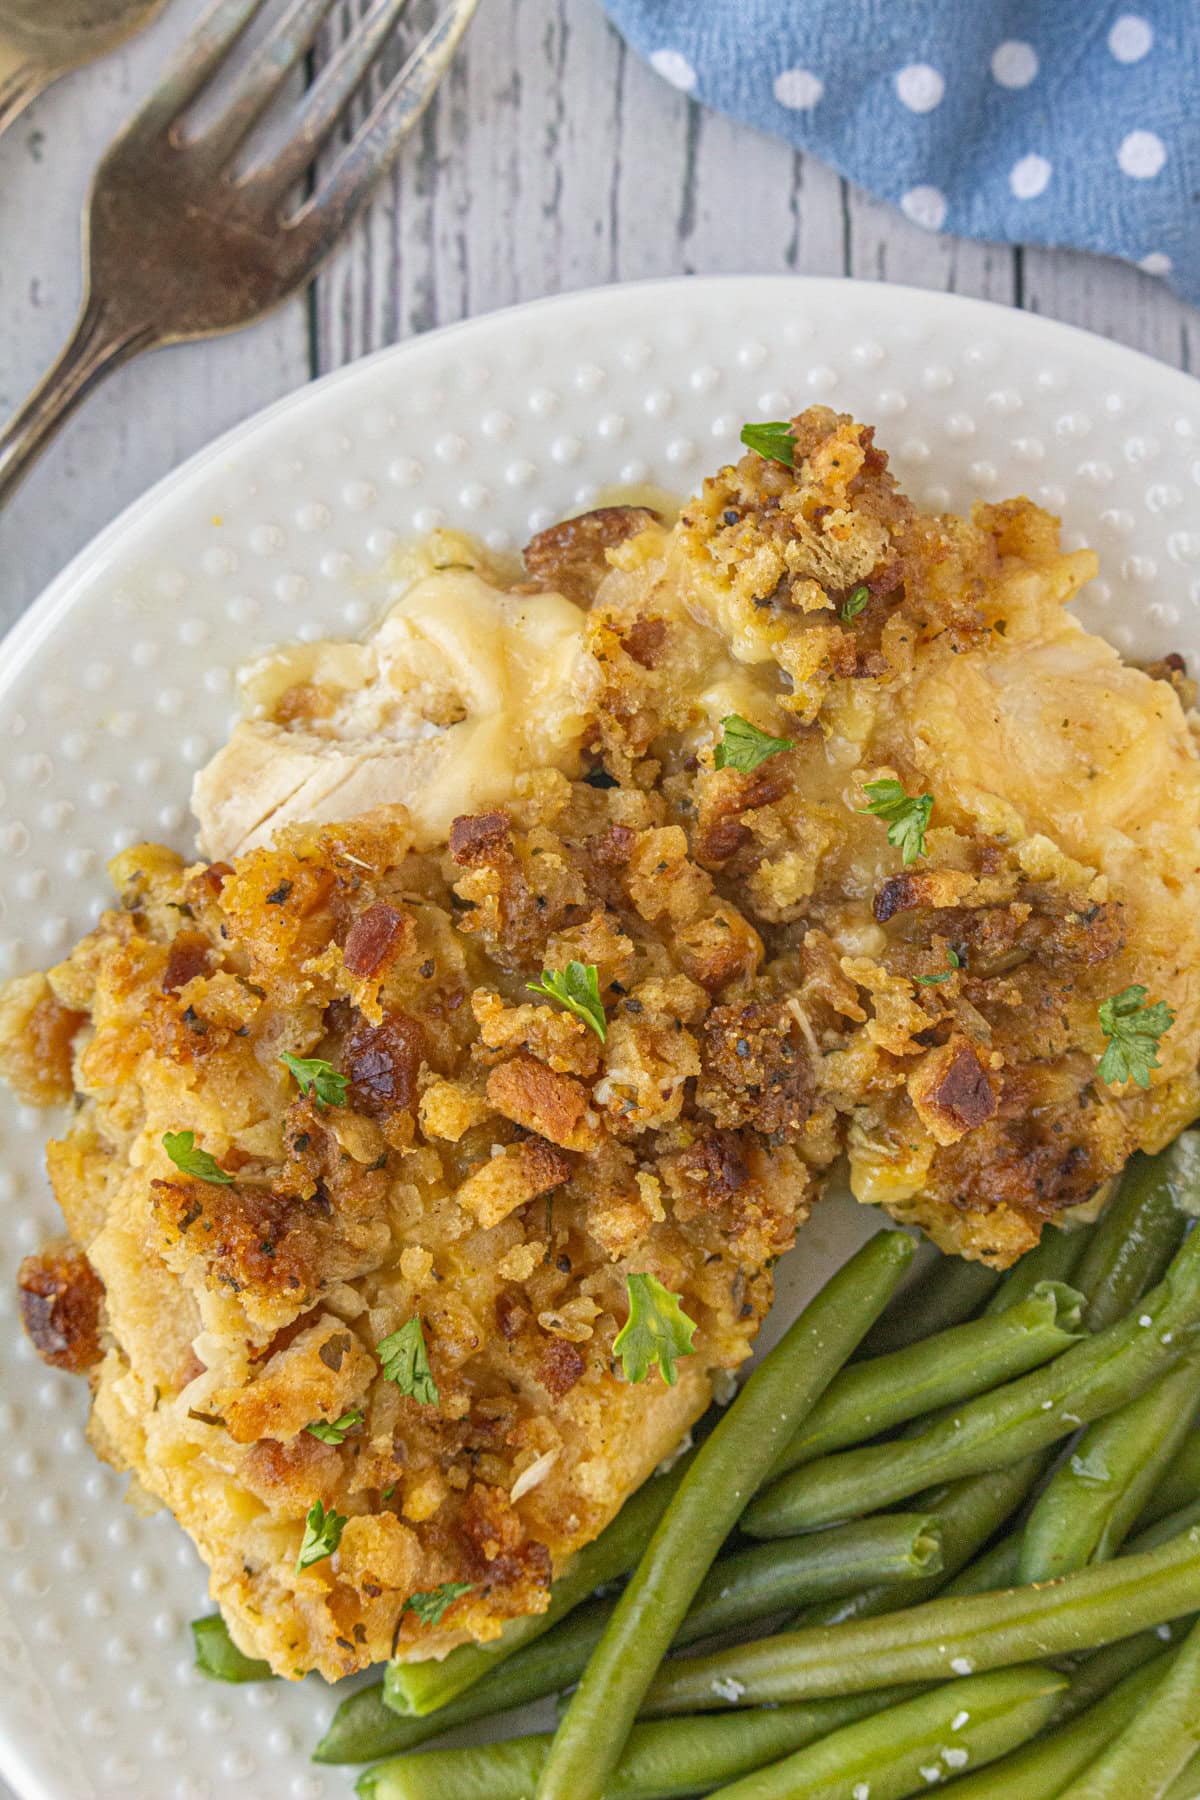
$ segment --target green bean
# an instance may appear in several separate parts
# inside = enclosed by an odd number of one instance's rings
[[[941,1571],[904,1584],[874,1584],[838,1600],[804,1608],[791,1623],[792,1630],[809,1625],[840,1625],[852,1620],[875,1617],[929,1599],[942,1590],[948,1577],[957,1574],[1026,1498],[1049,1462],[1046,1452],[1003,1470],[968,1479],[945,1488],[933,1490],[925,1497],[938,1522],[941,1545]]]
[[[1044,1726],[1066,1681],[1053,1671],[1034,1664],[947,1685],[894,1706],[871,1718],[848,1726],[784,1760],[717,1791],[712,1800],[845,1800],[851,1795],[872,1800],[900,1800],[925,1790],[968,1762],[979,1765],[1001,1757]]]
[[[1076,1273],[1076,1284],[1090,1300],[1084,1323],[1090,1331],[1099,1332],[1114,1323],[1132,1308],[1142,1293],[1158,1281],[1177,1250],[1194,1205],[1200,1176],[1197,1166],[1198,1134],[1185,1132],[1157,1156],[1134,1155],[1126,1166],[1117,1195],[1102,1215]]]
[[[319,1747],[314,1760],[329,1763],[365,1762],[411,1749],[460,1725],[502,1713],[557,1693],[578,1679],[611,1618],[613,1600],[595,1600],[572,1611],[553,1630],[521,1647],[512,1657],[497,1664],[491,1672],[435,1712],[418,1716],[398,1715],[383,1699],[383,1682],[362,1690],[339,1707]]]
[[[1127,1545],[1130,1551],[1140,1551],[1152,1549],[1196,1524],[1200,1524],[1200,1499],[1147,1527]]]
[[[1021,1303],[1043,1282],[1069,1283],[1089,1243],[1093,1228],[1089,1225],[1063,1229],[1047,1224],[1037,1246],[1026,1254],[1009,1270],[984,1310],[984,1317],[1001,1315]]]
[[[1200,1800],[1200,1754],[1192,1759],[1180,1776],[1174,1781],[1163,1796],[1161,1800]]]
[[[1145,1800],[1159,1800],[1200,1749],[1200,1625],[1196,1625],[1180,1649],[1172,1655],[1162,1678],[1120,1734],[1112,1739],[1085,1771],[1063,1790],[1062,1800],[1121,1800],[1133,1793]]]
[[[600,1587],[623,1576],[635,1567],[695,1458],[692,1451],[664,1475],[651,1476],[628,1500],[596,1539],[579,1550],[553,1584],[549,1608],[542,1613],[514,1619],[505,1626],[500,1638],[489,1645],[464,1644],[439,1661],[429,1659],[411,1663],[392,1661],[385,1672],[384,1702],[403,1716],[423,1716],[443,1706],[490,1673],[513,1652],[540,1637]]]
[[[711,1654],[673,1661],[659,1672],[646,1694],[645,1709],[649,1715],[717,1709],[736,1686],[737,1704],[746,1706],[834,1695],[1006,1666],[1031,1657],[1061,1656],[1099,1646],[1200,1608],[1200,1526],[1153,1551],[1076,1571],[1054,1583],[966,1597],[941,1598],[884,1617],[842,1626],[833,1633],[822,1627],[780,1634]]]
[[[864,1337],[855,1357],[870,1359],[899,1350],[975,1316],[1000,1285],[1002,1275],[978,1262],[968,1262],[959,1257],[940,1255],[926,1273],[898,1293],[874,1327]]]
[[[979,1772],[970,1774],[954,1783],[949,1792],[954,1800],[1053,1800],[1133,1718],[1161,1679],[1167,1657],[1161,1656],[1153,1663],[1136,1670],[1089,1709],[1080,1712],[1069,1725],[1060,1723],[1063,1715],[1061,1699],[1051,1722],[1051,1730]]]
[[[742,1520],[744,1530],[755,1536],[785,1535],[888,1506],[935,1484],[996,1468],[1049,1445],[1081,1425],[1125,1405],[1200,1343],[1200,1230],[1186,1238],[1161,1283],[1140,1301],[1132,1314],[1093,1338],[1076,1345],[1050,1364],[972,1401],[932,1424],[919,1437],[844,1452],[819,1460],[781,1478],[753,1501]]]
[[[1019,1569],[1021,1582],[1045,1581],[1116,1554],[1175,1455],[1195,1413],[1200,1360],[1193,1354],[1140,1395],[1090,1426],[1040,1495],[1025,1526]]]
[[[1134,1673],[1163,1656],[1170,1645],[1179,1643],[1186,1636],[1192,1621],[1186,1617],[1118,1640],[1079,1659],[1072,1659],[1065,1665],[1072,1684],[1061,1700],[1053,1721],[1054,1730],[1064,1726],[1102,1699]]]
[[[604,1792],[606,1800],[670,1800],[732,1780],[882,1708],[877,1694],[741,1714],[703,1715],[635,1725]],[[358,1792],[367,1800],[527,1800],[542,1769],[551,1740],[549,1733],[516,1738],[485,1746],[431,1751],[395,1760],[368,1771],[359,1779]]]
[[[905,1422],[985,1392],[1056,1357],[1078,1340],[1083,1297],[1061,1283],[1039,1283],[1025,1299],[1002,1315],[966,1323],[891,1354],[849,1365],[837,1376],[783,1454],[774,1475],[778,1475],[836,1449],[863,1442]]]
[[[856,1591],[861,1585],[878,1583],[901,1596],[921,1592],[928,1581],[939,1584],[943,1565],[942,1532],[940,1517],[891,1513],[775,1544],[750,1545],[720,1558],[704,1578],[673,1642],[676,1649],[746,1622],[785,1612],[796,1605]]]
[[[1193,1431],[1180,1449],[1175,1461],[1165,1475],[1147,1504],[1138,1524],[1147,1525],[1200,1499],[1200,1431]]]
[[[218,1613],[191,1621],[195,1656],[195,1668],[207,1677],[232,1683],[245,1683],[274,1679],[273,1671],[266,1661],[248,1657],[234,1644],[222,1615]]]
[[[598,1800],[617,1761],[647,1687],[730,1528],[812,1406],[898,1286],[913,1255],[912,1241],[899,1233],[880,1233],[870,1240],[826,1285],[762,1362],[699,1451],[613,1613],[613,1617],[560,1724],[537,1786],[538,1800]]]
[[[1022,1532],[1018,1529],[1008,1534],[963,1569],[958,1576],[946,1583],[942,1591],[949,1596],[962,1596],[973,1595],[1017,1585]],[[976,1477],[975,1480],[987,1480],[989,1477]]]
[[[774,1546],[753,1545],[724,1556],[710,1569],[674,1639],[675,1649],[821,1596],[852,1591],[864,1581],[876,1581],[924,1595],[926,1578],[941,1565],[939,1522],[930,1516],[890,1514]],[[616,1600],[601,1600],[575,1610],[551,1632],[529,1644],[443,1708],[419,1718],[398,1715],[383,1702],[381,1683],[360,1691],[341,1705],[318,1749],[316,1761],[363,1762],[405,1751],[456,1726],[559,1692],[579,1678],[610,1620]]]

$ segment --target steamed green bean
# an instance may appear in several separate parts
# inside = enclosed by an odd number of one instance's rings
[[[1066,1682],[1064,1677],[1035,1664],[948,1684],[844,1728],[783,1760],[716,1791],[713,1800],[845,1800],[852,1795],[878,1800],[905,1800],[970,1764],[979,1766],[1003,1755],[1044,1727]]]
[[[954,1800],[1056,1800],[1065,1785],[1088,1766],[1094,1758],[1134,1717],[1159,1684],[1167,1658],[1160,1655],[1155,1661],[1137,1668],[1101,1699],[1065,1724],[1062,1697],[1050,1723],[1051,1729],[985,1769],[959,1779],[949,1791]]]
[[[1094,1227],[1090,1225],[1064,1229],[1046,1224],[1038,1245],[1024,1255],[1005,1275],[984,1310],[984,1317],[1001,1315],[1023,1302],[1038,1285],[1044,1282],[1072,1283],[1072,1277],[1088,1246]]]
[[[885,1445],[849,1450],[811,1463],[773,1483],[746,1511],[742,1527],[755,1536],[786,1535],[888,1506],[938,1483],[997,1468],[1057,1441],[1081,1425],[1113,1411],[1142,1392],[1200,1344],[1200,1230],[1184,1241],[1160,1285],[1140,1300],[1133,1313],[1093,1338],[1074,1346],[1050,1364],[971,1401],[930,1425],[921,1435]]]
[[[1060,1283],[1044,1282],[1004,1314],[963,1324],[891,1354],[849,1365],[837,1376],[786,1449],[774,1473],[778,1475],[846,1445],[858,1444],[941,1407],[960,1403],[1044,1364],[1078,1342],[1083,1303],[1081,1295]]]
[[[1088,1247],[1076,1271],[1075,1283],[1089,1300],[1084,1324],[1094,1333],[1103,1330],[1127,1313],[1145,1290],[1157,1284],[1176,1252],[1200,1190],[1200,1170],[1197,1165],[1200,1134],[1186,1133],[1154,1157],[1136,1153],[1127,1164],[1116,1196],[1099,1219]]]
[[[896,1290],[913,1255],[912,1241],[899,1233],[881,1233],[870,1240],[822,1289],[756,1370],[698,1453],[631,1579],[563,1717],[538,1782],[538,1800],[598,1800],[616,1764],[647,1687],[729,1530],[813,1405]]]
[[[1175,1456],[1190,1426],[1196,1408],[1200,1358],[1189,1356],[1132,1401],[1090,1425],[1038,1499],[1024,1529],[1018,1579],[1029,1582],[1051,1579],[1091,1562],[1105,1561],[1115,1555]]]
[[[1120,1734],[1113,1738],[1090,1765],[1062,1792],[1062,1800],[1126,1800],[1131,1793],[1145,1800],[1159,1800],[1200,1750],[1200,1625],[1196,1625],[1180,1649],[1172,1655],[1159,1682]]]
[[[605,1800],[670,1800],[732,1780],[882,1708],[879,1695],[871,1695],[770,1709],[744,1714],[705,1715],[636,1724],[604,1790]],[[380,1765],[360,1777],[357,1791],[367,1800],[528,1800],[546,1759],[552,1736],[546,1732],[479,1747],[429,1751]]]
[[[960,1571],[1027,1497],[1046,1467],[1048,1459],[1044,1453],[1003,1470],[968,1479],[942,1489],[932,1490],[926,1497],[938,1521],[942,1569],[900,1586],[896,1583],[875,1583],[839,1599],[805,1607],[790,1624],[792,1629],[813,1625],[836,1625],[881,1615],[924,1601],[942,1591],[948,1578]]]
[[[924,1595],[928,1578],[941,1567],[940,1522],[928,1515],[889,1514],[773,1546],[752,1545],[723,1556],[710,1569],[676,1635],[673,1648],[695,1643],[720,1631],[784,1612],[806,1600],[854,1591],[866,1580]],[[317,1761],[362,1762],[408,1750],[460,1724],[498,1713],[563,1690],[579,1678],[613,1614],[616,1599],[596,1600],[572,1612],[542,1638],[530,1642],[441,1709],[419,1717],[398,1715],[382,1699],[382,1683],[363,1689],[341,1705],[318,1749]]]
[[[1000,1286],[1002,1275],[980,1263],[953,1256],[939,1256],[925,1273],[898,1293],[858,1348],[856,1359],[870,1359],[899,1350],[974,1317]]]
[[[1138,1524],[1148,1525],[1200,1499],[1200,1429],[1191,1433],[1180,1448],[1175,1460],[1148,1501]]]
[[[645,1697],[648,1715],[716,1709],[736,1690],[736,1704],[747,1706],[848,1693],[1007,1666],[1031,1657],[1061,1656],[1100,1646],[1200,1608],[1200,1526],[1153,1551],[1086,1568],[1039,1587],[940,1599],[897,1613],[840,1627],[834,1634],[822,1627],[781,1634],[703,1656],[674,1661],[658,1672]]]

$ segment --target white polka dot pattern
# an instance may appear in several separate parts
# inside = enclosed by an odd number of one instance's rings
[[[1104,571],[1080,604],[1087,620],[1134,654],[1200,650],[1200,403],[1190,381],[1119,348],[1028,316],[946,297],[853,283],[754,279],[656,285],[574,296],[422,339],[323,382],[205,454],[137,506],[63,577],[10,639],[0,666],[0,842],[5,858],[0,953],[5,969],[24,970],[57,955],[104,903],[103,862],[117,844],[162,833],[184,849],[190,774],[228,730],[235,666],[288,635],[361,631],[389,599],[388,554],[395,544],[444,520],[505,546],[619,479],[688,490],[714,462],[733,455],[746,416],[782,416],[816,398],[877,422],[900,477],[924,504],[956,507],[1021,489],[1063,513],[1070,541],[1096,544]],[[143,1520],[121,1506],[122,1482],[85,1447],[83,1386],[38,1365],[14,1321],[14,1263],[56,1226],[41,1167],[49,1119],[5,1100],[0,1105],[0,1198],[9,1228],[0,1235],[0,1427],[9,1446],[0,1536],[0,1772],[31,1800],[327,1800],[351,1792],[343,1771],[313,1769],[307,1756],[333,1702],[322,1684],[216,1690],[191,1671],[187,1619],[208,1609],[200,1563],[168,1517]],[[805,1265],[784,1263],[785,1295],[770,1330],[786,1322],[794,1291],[821,1277],[863,1229],[862,1214],[829,1206],[809,1230]],[[912,209],[936,229],[939,195]]]

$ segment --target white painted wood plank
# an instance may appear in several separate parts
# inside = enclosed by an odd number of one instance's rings
[[[1145,352],[1166,363],[1194,372],[1200,371],[1200,312],[1178,298],[1162,280],[1145,274],[1130,265],[1077,252],[1028,248],[1022,253],[1021,296],[1024,307],[1085,328]]]
[[[59,569],[130,501],[212,437],[309,378],[308,311],[303,297],[260,326],[225,339],[162,351],[115,373],[75,417],[0,516],[0,627],[14,620]],[[0,412],[6,417],[22,400],[60,348],[74,321],[80,290],[79,216],[90,173],[105,145],[155,82],[165,55],[201,10],[200,0],[176,0],[159,22],[122,51],[50,88],[0,141]]]
[[[855,277],[944,290],[1012,305],[1017,299],[1016,260],[1011,247],[928,233],[912,223],[899,211],[848,183],[846,195],[848,258],[846,272]]]

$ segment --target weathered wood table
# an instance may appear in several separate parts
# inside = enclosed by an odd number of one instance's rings
[[[485,0],[443,91],[367,216],[311,293],[252,330],[221,340],[161,352],[116,374],[73,422],[0,518],[0,623],[13,621],[74,552],[145,488],[222,430],[312,378],[366,352],[467,315],[567,289],[668,274],[733,271],[839,274],[939,288],[1033,309],[1107,334],[1184,369],[1200,365],[1200,315],[1154,279],[1114,262],[1067,252],[1011,249],[929,236],[808,157],[703,110],[657,78],[625,49],[594,0]],[[123,52],[58,84],[0,142],[0,412],[20,402],[71,326],[79,294],[78,216],[90,171],[103,146],[154,80],[166,52],[200,10],[199,0],[172,0],[162,20]],[[432,6],[414,0],[402,37],[411,40]],[[339,31],[335,24],[317,54],[328,54]]]

